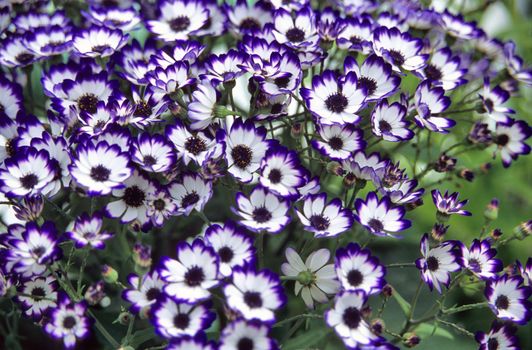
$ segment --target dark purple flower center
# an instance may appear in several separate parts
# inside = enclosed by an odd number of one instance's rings
[[[373,218],[368,222],[368,226],[375,232],[382,232],[383,228],[384,228],[383,224],[380,220]]]
[[[24,187],[26,189],[31,189],[36,185],[38,184],[38,177],[34,174],[27,174],[19,179],[20,182],[23,188]]]
[[[231,151],[231,155],[234,161],[234,164],[239,168],[244,169],[250,164],[252,157],[252,152],[250,148],[248,146],[244,145],[236,145]]]
[[[496,305],[497,309],[505,310],[509,308],[510,304],[508,297],[505,295],[499,295],[496,300],[495,303],[495,307]]]
[[[77,322],[75,317],[71,316],[68,316],[63,319],[63,328],[70,330],[71,329],[75,326]]]
[[[152,109],[150,105],[145,101],[140,101],[138,102],[137,102],[135,107],[134,116],[139,117],[147,117],[151,115],[152,113]]]
[[[154,208],[158,211],[161,211],[165,209],[166,205],[165,201],[162,199],[156,199],[153,203]]]
[[[207,149],[206,144],[204,140],[196,136],[192,136],[186,139],[184,146],[187,151],[194,155],[197,155],[203,152]]]
[[[289,82],[290,82],[290,77],[277,77],[279,78],[275,78],[274,81],[275,85],[280,88],[285,88],[287,87]]]
[[[480,266],[480,262],[476,259],[473,258],[468,261],[469,268],[471,271],[478,272],[481,270]]]
[[[124,192],[123,199],[126,204],[127,205],[131,207],[139,207],[144,204],[143,203],[146,197],[145,192],[142,190],[137,186],[133,186],[126,188]]]
[[[237,344],[237,350],[253,350],[254,348],[254,344],[253,340],[247,337],[244,337],[240,339]]]
[[[197,192],[193,191],[189,193],[188,193],[182,198],[181,202],[181,206],[184,208],[186,208],[195,204],[199,201],[200,198]]]
[[[425,74],[428,79],[433,80],[440,80],[442,77],[442,73],[439,68],[431,64],[428,64],[425,68]]]
[[[18,54],[15,58],[16,61],[22,65],[26,65],[30,63],[34,58],[34,55],[27,52],[23,52],[23,53]]]
[[[362,282],[364,278],[362,274],[359,270],[352,270],[348,273],[347,278],[347,279],[350,285],[354,287],[355,287],[359,286]]]
[[[224,246],[218,250],[218,254],[220,258],[221,262],[226,263],[230,262],[233,258],[234,257],[234,253],[232,249],[226,246]]]
[[[282,174],[280,170],[276,169],[272,169],[268,175],[268,178],[272,184],[276,184],[280,183],[282,178]]]
[[[349,307],[344,310],[343,316],[343,320],[347,327],[351,329],[356,329],[359,325],[362,319],[360,312],[357,308],[353,307]]]
[[[336,113],[340,113],[344,111],[346,106],[348,105],[348,100],[342,93],[338,92],[337,93],[330,95],[325,101],[326,106],[328,110],[333,112]]]
[[[189,27],[191,23],[189,18],[186,16],[179,16],[169,22],[169,25],[173,31],[178,32],[184,31],[185,30]]]
[[[493,111],[494,104],[492,100],[488,98],[487,97],[484,101],[484,105],[487,112],[489,112]]]
[[[309,220],[311,224],[312,227],[319,231],[323,231],[325,230],[329,227],[330,223],[329,219],[327,218],[322,215],[312,215]]]
[[[146,155],[145,157],[144,155],[143,161],[146,166],[151,166],[157,163],[157,161],[154,157],[150,155]]]
[[[378,86],[376,81],[373,78],[362,76],[358,80],[360,85],[366,87],[367,91],[367,95],[370,96],[376,91],[377,87]]]
[[[193,266],[186,272],[184,277],[187,284],[188,285],[194,287],[194,286],[198,286],[205,280],[205,276],[204,272],[202,268],[198,266]]]
[[[509,136],[505,134],[501,134],[496,137],[495,142],[498,145],[503,147],[508,144],[508,143],[510,140]]]
[[[282,103],[276,103],[272,105],[270,111],[273,114],[279,114],[283,111],[283,107],[284,107]]]
[[[328,142],[329,146],[334,150],[340,150],[343,146],[343,141],[340,137],[336,136],[330,138]]]
[[[357,45],[363,42],[362,38],[356,35],[354,35],[350,37],[349,40],[352,43],[350,44]]]
[[[240,23],[239,27],[244,30],[247,31],[256,31],[261,29],[261,25],[260,24],[256,19],[248,17],[248,18],[243,19]]]
[[[108,180],[111,172],[110,170],[102,165],[98,165],[96,166],[91,168],[91,172],[90,175],[92,179],[98,182],[103,182]]]
[[[36,287],[32,289],[31,294],[32,296],[36,297],[41,298],[46,296],[46,292],[45,292],[44,288],[40,287]]]
[[[259,208],[255,208],[252,214],[254,220],[259,223],[264,223],[269,221],[272,217],[272,215],[270,211],[264,207],[257,207]]]
[[[379,128],[382,133],[389,133],[392,128],[390,124],[385,120],[380,120],[379,123]]]
[[[305,38],[305,32],[298,28],[296,28],[295,27],[290,29],[286,32],[286,35],[287,39],[291,42],[297,43],[302,42]]]
[[[427,267],[430,271],[434,271],[438,270],[439,266],[439,262],[437,258],[433,256],[429,256],[426,260]]]
[[[102,53],[106,50],[110,48],[110,47],[111,46],[103,44],[105,45],[97,45],[92,47],[92,51],[95,52]]]
[[[175,316],[173,322],[174,320],[174,325],[176,328],[184,330],[185,329],[189,326],[190,320],[189,316],[186,314],[180,313]]]
[[[490,337],[487,343],[487,349],[490,350],[498,350],[499,348],[499,343],[497,339],[493,337]]]
[[[77,100],[77,104],[80,111],[83,111],[92,114],[96,113],[97,109],[97,105],[99,101],[95,94],[89,93],[87,93],[83,95]]]
[[[157,299],[161,293],[161,290],[157,288],[153,287],[146,292],[146,298],[150,301]]]
[[[46,252],[46,248],[42,246],[39,246],[32,249],[32,253],[35,257],[39,258]]]
[[[394,64],[398,66],[402,65],[405,61],[405,59],[402,53],[398,51],[394,50],[389,50],[388,53]]]
[[[263,302],[260,293],[256,292],[245,292],[244,295],[244,300],[247,305],[251,308],[258,308],[262,307]]]

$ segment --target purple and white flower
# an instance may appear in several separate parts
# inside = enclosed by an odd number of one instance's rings
[[[451,102],[450,98],[444,95],[445,91],[440,87],[431,87],[431,81],[426,80],[419,84],[415,94],[415,105],[417,113],[414,118],[419,127],[426,128],[431,131],[442,133],[449,133],[447,129],[453,127],[456,123],[454,120],[443,117],[435,116],[435,114],[441,113],[447,109]]]
[[[359,17],[350,17],[340,20],[338,35],[336,42],[339,48],[360,52],[367,55],[373,51],[372,45],[373,37],[373,21],[370,16],[361,16]]]
[[[201,165],[208,157],[221,151],[221,145],[217,144],[216,139],[209,137],[207,133],[200,131],[194,133],[190,132],[184,124],[178,119],[175,124],[167,126],[165,134],[168,139],[173,143],[177,151],[177,158],[182,160],[186,166],[191,160]]]
[[[487,239],[480,241],[475,239],[469,249],[465,245],[461,245],[462,257],[463,257],[464,267],[480,278],[480,279],[489,280],[497,277],[497,273],[501,271],[503,267],[501,260],[494,258],[497,252],[496,249],[492,248],[490,243]]]
[[[235,350],[239,349],[254,350],[280,350],[275,340],[268,335],[270,328],[269,326],[257,321],[248,321],[241,319],[232,322],[224,328],[220,336],[220,342],[218,350]]]
[[[340,199],[336,198],[327,203],[327,193],[321,193],[319,194],[309,194],[304,200],[303,206],[302,210],[295,210],[298,217],[306,230],[314,233],[315,238],[326,237],[334,237],[350,229],[353,223],[353,216],[349,209],[344,208]]]
[[[290,12],[282,8],[275,11],[273,25],[274,25],[273,34],[275,38],[279,43],[284,44],[294,49],[304,50],[305,49],[316,45],[319,39],[316,27],[316,19],[313,11],[310,6],[306,6],[295,12],[293,17]]]
[[[299,196],[298,189],[306,183],[308,175],[308,171],[301,165],[297,152],[291,151],[282,146],[278,146],[269,149],[262,160],[261,164],[259,182],[263,186],[276,195],[286,198],[296,198]]]
[[[516,335],[517,328],[510,324],[494,321],[490,329],[489,333],[479,332],[475,332],[475,339],[480,345],[479,350],[520,350],[519,340]]]
[[[214,88],[210,82],[205,82],[205,81],[198,85],[196,90],[192,93],[192,101],[188,105],[188,117],[192,123],[190,125],[190,129],[195,130],[204,130],[214,121],[215,115],[215,109],[217,105],[219,95],[218,91]]]
[[[510,276],[505,274],[498,278],[494,279],[488,281],[484,293],[488,301],[490,307],[497,317],[502,320],[508,320],[521,325],[528,323],[532,316],[532,303],[528,300],[532,293],[531,288],[523,284],[523,278],[520,276]]]
[[[56,308],[51,310],[49,322],[44,325],[44,331],[54,338],[62,341],[64,345],[67,349],[72,349],[75,347],[77,339],[83,339],[89,335],[90,323],[86,315],[87,307],[84,302],[74,303],[65,296],[61,296],[58,304]]]
[[[461,59],[457,56],[452,56],[452,52],[449,48],[445,47],[434,52],[430,60],[423,69],[415,72],[414,73],[424,79],[431,80],[434,86],[440,86],[445,90],[452,90],[468,81],[462,78],[466,74],[467,69],[461,67]]]
[[[179,181],[175,182],[168,187],[168,192],[174,203],[177,206],[176,213],[187,216],[194,210],[201,212],[206,204],[211,198],[213,193],[212,182],[205,180],[198,174],[193,173],[191,174],[185,174]]]
[[[449,216],[452,214],[456,214],[466,216],[471,216],[472,214],[468,211],[461,209],[469,202],[466,200],[459,202],[458,198],[459,194],[457,191],[449,195],[447,190],[443,196],[438,189],[431,192],[433,201],[439,213],[443,216]]]
[[[141,21],[139,14],[131,7],[127,8],[111,7],[90,7],[88,12],[82,12],[85,17],[95,24],[101,26],[105,26],[114,29],[119,29],[125,32],[129,32],[135,29]]]
[[[531,148],[526,142],[528,138],[532,135],[532,130],[526,121],[509,119],[508,123],[497,123],[494,134],[494,141],[497,146],[500,153],[503,165],[506,168],[510,166],[512,161],[517,159],[519,155],[526,155],[530,153]]]
[[[373,134],[387,141],[396,142],[405,141],[413,138],[414,134],[408,127],[409,123],[406,119],[407,110],[404,106],[397,102],[389,104],[388,103],[387,99],[382,99],[375,107],[371,115],[371,121]]]
[[[158,134],[151,135],[147,133],[143,133],[139,135],[137,140],[132,145],[132,161],[136,163],[144,170],[157,173],[167,171],[175,164],[175,153],[171,144],[162,136]]]
[[[262,30],[265,24],[272,22],[272,16],[270,11],[265,4],[261,2],[249,3],[245,0],[237,0],[234,6],[230,6],[229,4],[225,4],[225,12],[231,29],[235,34],[246,35],[244,34],[256,35]]]
[[[128,277],[128,281],[132,289],[125,289],[122,293],[122,298],[132,304],[131,309],[132,311],[137,312],[148,309],[163,295],[163,289],[166,284],[161,278],[156,269],[140,277],[135,274],[130,274]]]
[[[385,27],[379,27],[373,31],[373,47],[375,54],[382,57],[385,61],[392,65],[393,70],[400,73],[402,69],[409,71],[415,71],[424,67],[429,55],[421,53],[423,48],[423,44],[422,39],[414,38],[407,32],[402,32],[395,27],[390,29]]]
[[[366,145],[366,143],[363,138],[363,132],[352,124],[346,124],[342,125],[336,124],[330,125],[318,125],[316,128],[322,140],[312,140],[311,145],[324,155],[334,160],[344,160],[350,157],[355,152],[364,149]]]
[[[103,249],[105,245],[104,241],[112,237],[114,235],[102,230],[103,222],[103,215],[99,212],[95,212],[94,214],[89,216],[86,212],[77,217],[75,221],[70,224],[65,235],[70,239],[74,241],[77,249],[89,246],[98,249]]]
[[[107,27],[92,26],[90,28],[76,32],[72,39],[73,53],[82,57],[106,57],[111,55],[115,52],[118,51],[127,43],[128,35],[123,33],[121,30],[111,29]]]
[[[169,42],[179,40],[185,40],[203,27],[209,18],[209,11],[204,2],[197,0],[163,0],[158,2],[158,12],[157,19],[147,21],[146,26],[149,31],[161,40]]]
[[[363,180],[370,181],[379,174],[383,173],[388,163],[388,161],[382,159],[378,153],[373,153],[368,156],[362,151],[358,151],[350,158],[342,162],[342,167],[344,170],[346,178],[351,178]]]
[[[16,297],[16,298],[22,305],[25,315],[31,317],[36,321],[40,320],[41,318],[48,310],[57,306],[58,291],[57,293],[58,286],[57,282],[52,276],[48,276],[44,277],[36,277],[23,281],[18,289],[21,294]]]
[[[499,86],[496,86],[493,90],[490,86],[490,81],[488,77],[484,79],[483,91],[481,95],[479,95],[482,101],[483,109],[488,117],[496,122],[503,123],[509,122],[509,114],[513,114],[516,112],[509,108],[504,106],[504,104],[510,97],[510,93]]]

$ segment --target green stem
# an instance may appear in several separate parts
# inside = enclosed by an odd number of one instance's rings
[[[312,318],[319,319],[323,318],[323,315],[313,314],[300,314],[283,320],[276,323],[273,327],[277,328],[283,325],[291,322],[297,320],[304,318],[305,319],[310,319]]]
[[[450,327],[465,335],[470,337],[474,337],[474,333],[470,332],[464,328],[459,326],[458,325],[451,322],[445,321],[441,319],[437,319],[437,322]]]
[[[264,234],[263,232],[259,232],[256,241],[257,247],[257,253],[259,261],[259,267],[262,268],[264,263]]]
[[[441,312],[442,314],[449,315],[475,309],[480,309],[484,308],[489,307],[489,306],[488,302],[479,302],[481,303],[468,304],[457,307],[446,309],[442,309]]]
[[[400,268],[411,267],[415,267],[415,263],[394,263],[386,265],[386,268]]]

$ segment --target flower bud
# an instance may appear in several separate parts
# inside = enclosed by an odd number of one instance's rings
[[[372,310],[372,309],[369,305],[365,305],[360,311],[363,318],[367,318],[371,316]]]
[[[487,162],[489,163],[485,163],[481,165],[479,169],[483,172],[481,173],[487,174],[491,168],[492,167],[491,163]]]
[[[104,286],[104,282],[102,281],[98,281],[88,287],[84,295],[84,299],[88,302],[89,305],[95,305],[99,303],[105,296]]]
[[[496,228],[490,232],[490,236],[495,240],[501,239],[500,238],[503,234],[502,230],[500,228]]]
[[[469,169],[465,168],[458,172],[458,176],[463,179],[467,181],[472,182],[474,179],[475,175],[473,171]]]
[[[114,269],[108,265],[104,265],[102,268],[102,276],[105,282],[110,283],[116,283],[118,279],[118,272]]]
[[[383,330],[384,332],[385,325],[383,320],[381,319],[373,319],[371,323],[371,328],[373,332],[374,333],[378,335],[382,334]]]
[[[131,320],[133,317],[133,315],[129,312],[128,311],[124,311],[119,314],[117,321],[122,325],[128,325]]]
[[[491,201],[487,206],[484,212],[484,217],[488,220],[493,221],[497,219],[498,215],[499,203],[498,199],[495,198],[491,200]]]
[[[417,208],[418,207],[422,206],[424,203],[422,198],[419,198],[414,201],[409,203],[407,203],[405,204],[405,208],[407,211],[411,211]]]
[[[144,269],[148,269],[150,268],[152,263],[151,254],[151,250],[150,246],[139,244],[141,243],[136,243],[133,248],[132,251],[132,256],[133,260],[135,263],[135,265],[140,267]]]
[[[302,124],[300,123],[295,123],[291,128],[290,132],[292,138],[298,139],[302,136],[303,128]]]
[[[431,234],[433,238],[437,241],[442,241],[449,227],[447,224],[447,226],[441,223],[435,223],[431,231]]]
[[[436,218],[439,224],[440,223],[445,223],[449,220],[450,216],[449,214],[443,213],[439,211],[438,210],[436,214]]]
[[[488,124],[479,122],[478,122],[473,125],[473,126],[468,135],[468,141],[474,144],[487,144],[491,142],[492,141],[492,137],[491,132],[489,129]]]
[[[314,281],[314,277],[313,273],[307,270],[305,271],[301,271],[297,276],[297,281],[303,285],[306,286],[310,285]]]
[[[411,348],[416,346],[420,343],[421,339],[416,334],[412,332],[407,332],[409,333],[405,333],[403,337],[403,342],[406,347]]]
[[[346,174],[343,179],[343,184],[346,188],[350,188],[354,187],[357,181],[357,179],[355,175],[352,173],[350,172]]]
[[[332,162],[327,163],[327,167],[326,167],[328,172],[333,175],[342,176],[344,171],[340,163],[339,163],[335,161],[330,161]]]
[[[15,213],[16,218],[23,221],[35,221],[39,218],[44,207],[44,202],[42,196],[36,195],[37,196],[25,197],[22,202],[17,204],[12,207]]]
[[[517,239],[522,240],[524,239],[532,233],[532,220],[528,220],[528,221],[522,223],[514,228],[514,234]]]
[[[387,298],[391,297],[393,294],[393,287],[391,285],[387,284],[383,287],[381,294],[383,296]]]
[[[443,154],[441,154],[438,160],[434,166],[434,170],[438,172],[447,172],[451,171],[455,168],[457,161],[457,159],[446,155],[444,152]]]

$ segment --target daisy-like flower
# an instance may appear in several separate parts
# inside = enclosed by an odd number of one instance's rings
[[[461,263],[462,259],[459,252],[456,248],[457,246],[455,241],[447,241],[442,243],[431,249],[429,245],[429,239],[428,234],[424,234],[420,242],[420,249],[422,256],[422,258],[417,259],[415,263],[417,267],[421,272],[422,279],[429,287],[431,291],[434,287],[441,295],[442,291],[442,284],[448,287],[451,279],[450,277],[450,273],[461,269]]]
[[[175,164],[175,153],[171,144],[162,136],[158,134],[151,135],[147,133],[141,133],[136,141],[132,145],[132,161],[136,163],[144,170],[157,173],[167,171]]]
[[[302,76],[301,63],[297,55],[290,51],[287,51],[281,55],[275,53],[270,56],[270,63],[271,69],[276,70],[276,72],[264,78],[259,78],[260,82],[261,90],[266,94],[274,97],[294,92],[299,86],[301,81]],[[270,68],[268,66],[262,73]]]
[[[430,60],[423,69],[415,72],[414,73],[424,79],[431,80],[434,86],[440,86],[445,90],[451,90],[467,82],[463,77],[467,71],[467,69],[461,67],[461,59],[457,56],[452,56],[452,52],[449,48],[445,47],[434,52]]]
[[[407,110],[404,106],[397,102],[389,104],[388,103],[387,99],[382,99],[375,107],[371,115],[372,130],[374,135],[387,141],[396,142],[405,141],[413,138],[414,134],[411,130],[407,128],[409,122],[405,120]]]
[[[128,281],[132,288],[133,289],[127,289],[122,292],[122,298],[132,304],[131,309],[132,311],[137,312],[148,309],[162,296],[163,289],[166,283],[160,278],[159,273],[155,270],[154,270],[140,277],[135,274],[130,274],[128,277]]]
[[[69,168],[71,174],[78,184],[86,188],[88,194],[92,196],[109,194],[114,189],[123,188],[125,180],[130,177],[132,171],[129,165],[129,158],[127,153],[121,151],[120,147],[116,145],[109,145],[106,141],[102,141],[95,145],[90,142],[79,145],[76,151],[77,154]],[[110,158],[114,161],[109,162]]]
[[[123,33],[121,30],[113,29],[103,26],[91,26],[90,28],[78,31],[74,35],[72,41],[73,50],[74,54],[84,57],[106,57],[111,55],[115,52],[120,50],[128,41],[128,35]]]
[[[276,195],[286,198],[297,198],[299,194],[297,189],[305,184],[308,176],[308,172],[301,164],[297,152],[289,150],[281,145],[268,150],[262,160],[260,172],[261,174],[259,179],[260,184]]]
[[[282,307],[287,302],[278,276],[267,269],[256,271],[249,265],[242,267],[237,266],[233,269],[232,282],[224,286],[224,292],[228,306],[235,312],[241,314],[241,316],[247,320],[257,320],[267,323],[271,323],[275,321],[275,316],[274,311]]]
[[[186,336],[193,336],[206,329],[211,325],[215,318],[215,314],[209,311],[207,306],[203,304],[190,304],[177,301],[163,295],[152,307],[151,316],[156,332],[165,339],[177,339]]]
[[[24,109],[23,104],[23,100],[22,89],[20,85],[14,83],[0,75],[0,116],[7,116],[10,120],[15,120],[18,112]]]
[[[68,299],[65,295],[61,295],[57,307],[51,310],[49,322],[44,325],[44,330],[51,336],[56,339],[61,340],[67,349],[72,349],[75,347],[77,339],[83,339],[89,335],[90,323],[86,315],[87,309],[85,302],[75,303]]]
[[[401,72],[401,68],[407,71],[413,71],[418,70],[425,66],[428,56],[427,54],[422,54],[423,43],[421,39],[414,38],[407,32],[403,33],[395,27],[390,29],[385,27],[379,27],[373,31],[373,47],[375,54],[384,58],[384,60],[391,64],[394,71]]]
[[[523,285],[523,278],[520,276],[510,276],[506,274],[498,278],[494,279],[488,281],[484,293],[488,301],[490,307],[497,317],[502,320],[508,320],[521,325],[528,323],[532,316],[532,303],[528,300],[532,294],[531,287]]]
[[[443,196],[439,190],[435,189],[431,191],[433,201],[437,209],[440,216],[447,217],[452,214],[456,214],[466,216],[471,216],[472,214],[468,211],[461,209],[468,203],[468,199],[461,202],[458,201],[459,192],[455,192],[449,195],[447,190]]]
[[[280,43],[295,49],[304,49],[307,47],[316,45],[319,39],[316,27],[316,20],[312,9],[310,6],[306,6],[295,12],[293,17],[289,11],[288,11],[283,8],[277,10],[274,14],[274,28],[272,33],[276,40]]]
[[[132,7],[128,8],[108,7],[94,7],[90,6],[89,11],[84,11],[82,12],[85,17],[95,24],[101,26],[105,26],[114,29],[119,29],[125,32],[129,32],[133,30],[137,27],[141,20],[137,12]]]
[[[69,28],[65,28],[58,26],[54,26],[52,27],[42,27],[38,28],[33,32],[26,33],[26,45],[36,56],[41,57],[51,56],[61,54],[70,51],[72,47],[72,35],[70,32]]]
[[[12,34],[1,41],[0,50],[0,63],[5,66],[10,68],[23,67],[27,66],[31,64],[40,58],[34,54],[31,50],[26,47],[25,42],[25,36],[20,34]]]
[[[220,336],[220,342],[218,350],[234,350],[238,349],[253,350],[278,350],[279,348],[274,339],[269,337],[268,334],[270,330],[270,327],[260,322],[254,321],[248,321],[240,319],[231,323],[224,328]]]
[[[225,142],[225,154],[228,164],[228,172],[238,180],[245,183],[252,181],[254,173],[259,169],[261,161],[265,154],[268,148],[273,146],[273,141],[266,140],[266,129],[263,127],[256,127],[252,120],[244,121],[238,117],[227,130],[220,130],[217,134],[217,140]]]
[[[338,47],[345,50],[360,52],[364,54],[368,54],[372,52],[373,30],[373,20],[368,16],[361,16],[359,17],[349,17],[341,20],[339,25],[338,34],[336,41]]]
[[[208,57],[205,62],[205,67],[206,73],[200,75],[201,78],[209,80],[215,87],[222,83],[233,81],[246,72],[241,67],[245,63],[247,56],[245,53],[231,49],[226,53],[218,54],[220,55],[213,54]]]
[[[335,270],[343,290],[363,291],[368,296],[374,294],[380,293],[386,282],[384,278],[387,269],[380,263],[378,258],[372,255],[368,249],[362,249],[357,243],[350,243],[347,247],[337,249],[335,261]]]
[[[373,102],[392,95],[396,92],[401,80],[398,76],[394,75],[392,70],[392,66],[386,62],[385,62],[383,58],[376,55],[372,55],[365,59],[365,60],[360,67],[359,67],[355,57],[347,56],[344,62],[344,74],[351,72],[355,72],[358,79],[358,83],[366,88],[367,92],[366,102]]]
[[[192,304],[210,297],[209,289],[218,285],[219,281],[217,280],[219,268],[219,259],[212,247],[208,246],[200,239],[196,239],[192,244],[185,242],[180,242],[177,246],[177,255],[175,260],[167,257],[162,259],[159,273],[162,279],[167,283],[164,288],[164,292],[171,297],[177,300],[182,300]]]
[[[53,164],[50,160],[49,153],[44,150],[38,151],[32,147],[26,149],[24,153],[19,153],[12,157],[5,160],[3,165],[0,169],[0,175],[1,191],[9,196],[23,196],[40,194],[44,189],[55,177],[55,168]]]
[[[229,22],[230,28],[234,33],[243,35],[247,34],[254,35],[258,34],[263,28],[266,23],[272,23],[272,16],[270,11],[265,4],[261,2],[249,3],[245,0],[236,0],[234,7],[228,4],[224,4],[225,13]]]
[[[469,249],[465,245],[461,245],[462,257],[463,257],[464,267],[480,278],[480,279],[489,280],[497,277],[497,273],[501,271],[503,267],[502,262],[498,259],[494,258],[497,252],[496,249],[492,248],[488,239],[481,241],[475,239]]]
[[[190,35],[194,35],[194,32],[199,30],[206,24],[209,17],[209,12],[203,1],[195,0],[163,0],[158,2],[158,15],[156,20],[150,20],[146,22],[147,29],[161,40],[165,41],[186,40]]]
[[[192,173],[194,174],[185,174],[180,181],[174,183],[168,188],[168,192],[174,203],[177,207],[176,212],[179,214],[188,216],[194,209],[200,212],[213,195],[212,182],[205,180],[198,174]]]
[[[456,123],[454,120],[443,117],[439,117],[434,115],[441,113],[447,109],[451,102],[450,98],[444,95],[445,92],[443,88],[439,87],[431,87],[431,80],[426,80],[421,83],[418,86],[415,93],[415,105],[417,113],[414,118],[419,127],[426,128],[432,131],[442,133],[449,133],[447,129],[453,127]]]
[[[98,249],[103,249],[105,245],[104,241],[112,237],[114,235],[102,230],[103,222],[103,215],[99,212],[95,212],[94,214],[89,216],[86,212],[77,217],[75,221],[70,224],[65,235],[70,239],[74,241],[77,249],[89,246]]]
[[[203,53],[205,46],[194,40],[177,40],[171,47],[167,46],[159,50],[155,50],[155,52],[148,57],[151,69],[154,67],[160,67],[165,69],[174,64],[180,62],[184,62],[192,65],[197,61],[199,56]]]
[[[304,200],[302,211],[295,210],[306,231],[313,232],[316,238],[325,237],[334,237],[347,230],[353,225],[353,214],[347,209],[343,208],[342,201],[336,198],[327,203],[327,193],[319,193],[321,194],[308,195]]]
[[[206,133],[201,131],[194,133],[190,132],[181,121],[177,120],[175,125],[167,126],[165,135],[174,145],[178,152],[177,157],[178,159],[182,159],[186,166],[191,160],[201,165],[205,160],[207,158],[214,153],[217,153],[221,146],[217,144],[216,139],[209,137]]]
[[[516,335],[517,328],[510,324],[494,321],[490,329],[489,333],[479,332],[481,331],[475,333],[475,340],[480,344],[479,350],[520,350],[519,340]]]
[[[318,125],[317,130],[322,140],[312,140],[311,145],[324,155],[334,160],[343,160],[348,158],[356,151],[364,149],[366,145],[366,143],[363,138],[363,132],[352,124],[346,124],[342,125],[336,124],[331,125]]]
[[[322,75],[314,76],[312,80],[312,89],[301,88],[300,92],[307,106],[312,113],[319,118],[320,123],[327,125],[332,124],[357,123],[361,117],[355,114],[363,107],[367,94],[367,88],[363,87],[358,83],[357,76],[354,72],[347,73],[347,75],[339,78],[332,70],[325,70]]]
[[[218,348],[213,341],[207,341],[201,333],[194,337],[184,336],[180,337],[179,339],[168,344],[165,350],[217,350]]]
[[[295,296],[300,294],[306,306],[312,310],[314,307],[314,301],[325,304],[328,300],[328,295],[333,295],[339,290],[339,286],[333,264],[328,264],[330,257],[330,252],[326,249],[321,249],[311,253],[304,262],[294,249],[287,247],[285,254],[287,262],[282,264],[281,269],[284,275],[295,279]]]
[[[52,14],[47,13],[45,12],[29,11],[24,13],[19,13],[13,20],[13,24],[18,32],[26,32],[34,30],[36,28],[41,27],[60,26],[64,28],[70,26],[69,19],[65,14],[64,11],[56,11]],[[11,3],[15,3],[14,1],[10,1]]]
[[[513,41],[509,41],[504,44],[505,61],[507,69],[509,73],[513,78],[526,84],[530,86],[532,85],[532,69],[526,66],[522,58],[515,53],[516,46]]]
[[[48,310],[57,306],[57,299],[58,295],[57,291],[58,287],[57,281],[51,276],[45,277],[34,277],[31,279],[23,281],[18,289],[20,293],[16,298],[22,305],[25,315],[31,317],[36,321],[40,320],[43,314]]]
[[[97,135],[103,132],[111,125],[117,120],[116,116],[110,108],[102,101],[98,101],[96,105],[96,109],[94,112],[80,111],[78,116],[78,120],[80,123],[79,131],[86,134],[91,135]]]
[[[367,322],[363,319],[362,309],[367,300],[366,294],[359,289],[358,291],[344,291],[338,294],[335,300],[334,307],[325,313],[325,321],[329,327],[332,327],[345,344],[350,348],[356,348],[360,345],[370,345],[379,340],[379,337],[372,333],[371,329]]]
[[[195,82],[195,78],[189,77],[189,64],[185,61],[181,61],[170,65],[166,68],[158,67],[147,73],[148,84],[151,85],[155,92],[168,95],[175,94],[178,90]]]
[[[509,122],[509,114],[513,114],[516,112],[509,108],[504,106],[504,104],[510,97],[509,92],[505,90],[498,86],[492,89],[490,86],[490,82],[489,78],[484,78],[483,93],[479,95],[482,101],[482,105],[486,115],[491,119],[497,122],[504,123]]]
[[[385,186],[382,181],[377,181],[375,184],[378,189],[380,193],[390,198],[390,201],[395,204],[400,205],[410,203],[414,203],[421,198],[425,190],[423,188],[417,189],[418,181],[413,180],[404,179],[389,187]]]
[[[162,189],[158,189],[155,193],[150,195],[147,202],[147,215],[150,219],[153,225],[157,227],[161,227],[166,219],[171,216],[175,215],[177,211],[177,206],[170,196],[166,190]]]
[[[495,131],[494,143],[497,145],[500,152],[502,162],[504,167],[506,168],[510,166],[512,161],[517,159],[519,155],[526,155],[530,153],[531,147],[525,142],[532,134],[532,129],[525,121],[509,119],[508,123],[497,123]]]
[[[288,212],[290,206],[287,199],[277,197],[266,189],[260,186],[256,186],[247,198],[242,192],[238,192],[236,196],[237,208],[232,208],[235,213],[241,217],[239,223],[248,229],[254,232],[266,231],[270,233],[278,233],[290,222],[291,218]]]
[[[474,39],[479,37],[480,33],[478,28],[475,22],[466,22],[462,15],[458,14],[454,15],[446,10],[441,14],[441,23],[446,32],[451,36],[461,39],[468,40]]]
[[[375,152],[368,156],[362,151],[357,151],[352,157],[342,162],[342,167],[344,170],[346,179],[358,179],[367,181],[371,181],[375,177],[377,173],[379,174],[383,173],[388,161],[382,160],[379,154]]]
[[[215,110],[218,100],[219,94],[209,81],[205,81],[198,85],[196,89],[192,94],[192,102],[188,104],[188,117],[191,122],[190,128],[193,130],[202,130],[207,128],[213,121],[215,117]]]
[[[410,227],[412,223],[408,220],[404,219],[405,211],[403,207],[394,206],[386,195],[380,201],[375,192],[370,192],[365,201],[359,198],[355,202],[355,211],[356,209],[355,219],[361,223],[367,230],[373,234],[381,236],[401,237],[393,234],[393,233],[404,230]]]
[[[231,221],[227,221],[223,226],[216,224],[210,225],[207,229],[204,237],[207,245],[213,248],[219,258],[219,269],[220,273],[223,277],[227,277],[231,276],[233,268],[237,266],[243,266],[246,264],[253,264],[255,260],[255,249],[253,245],[253,239],[247,235]]]

